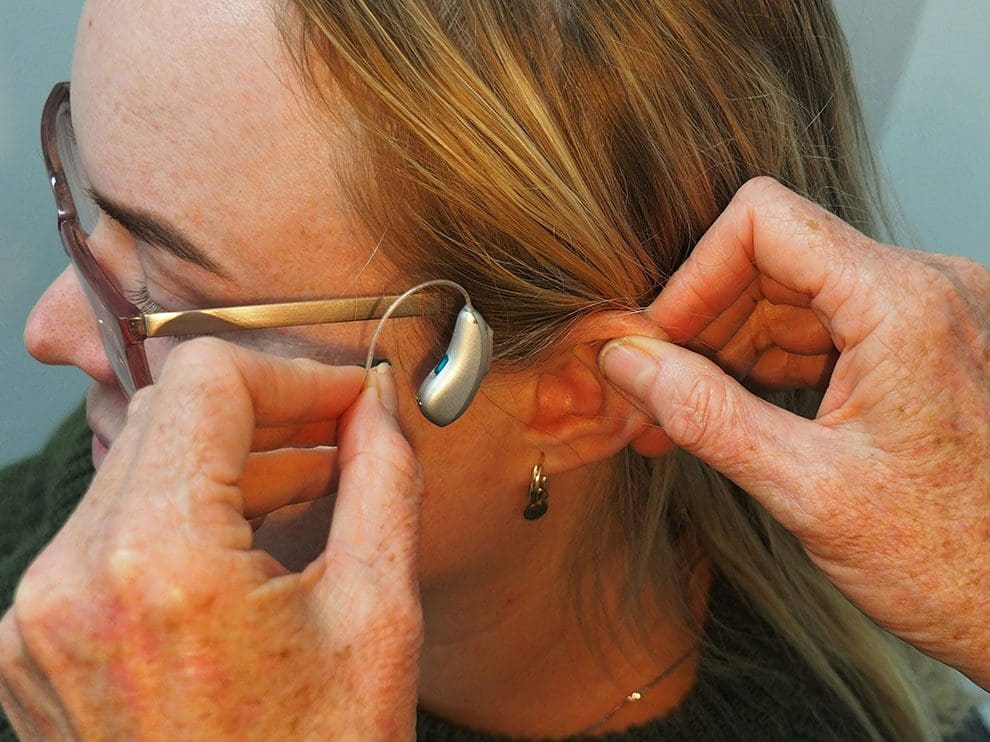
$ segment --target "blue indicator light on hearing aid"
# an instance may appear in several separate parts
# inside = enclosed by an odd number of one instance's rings
[[[492,331],[480,313],[467,303],[459,312],[448,348],[443,357],[421,384],[416,400],[424,416],[438,426],[444,426],[456,420],[469,406],[490,366],[493,346]]]

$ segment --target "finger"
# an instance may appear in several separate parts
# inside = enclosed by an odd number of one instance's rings
[[[335,491],[338,479],[337,450],[330,448],[314,448],[310,449],[285,449],[253,454],[249,457],[241,481],[241,488],[244,498],[244,516],[249,519],[260,517],[283,507],[317,499]]]
[[[87,517],[122,523],[117,531],[120,548],[136,549],[147,555],[148,562],[181,575],[188,573],[187,562],[205,559],[207,550],[250,550],[252,539],[251,528],[244,517],[244,492],[241,487],[257,425],[267,427],[303,426],[339,417],[358,394],[366,371],[355,367],[332,367],[305,360],[291,360],[264,355],[214,338],[200,338],[180,345],[170,354],[157,384],[139,391],[130,402],[127,424],[101,467],[83,503]],[[179,548],[184,558],[162,561],[151,552],[158,550],[173,553]],[[169,541],[157,538],[163,530],[173,535]],[[186,541],[182,548],[175,546],[179,539]],[[286,498],[284,490],[275,494]]]
[[[700,348],[707,348],[717,351],[725,347],[753,315],[766,306],[782,306],[790,308],[807,309],[810,304],[810,298],[785,288],[775,281],[765,276],[758,276],[718,315],[710,317],[707,324],[695,332],[693,343]],[[817,324],[822,324],[816,319]]]
[[[787,287],[769,276],[761,274],[758,281],[758,286],[762,297],[775,304],[808,309],[811,304],[811,298],[806,294]]]
[[[784,305],[776,305],[763,301],[757,305],[752,313],[724,347],[716,354],[715,359],[719,365],[739,378],[747,373],[768,350],[775,347],[788,354],[803,356],[823,355],[832,352],[834,345],[828,331],[811,311]]]
[[[198,391],[202,397],[215,397],[215,407],[222,408],[226,401],[220,394],[227,392],[249,400],[255,427],[268,428],[316,423],[337,419],[352,403],[361,389],[366,373],[364,369],[353,366],[330,366],[307,359],[287,359],[259,352],[214,338],[199,338],[181,345],[170,354],[157,384],[163,391],[175,389],[185,398]]]
[[[72,731],[66,720],[66,716],[51,685],[28,654],[17,625],[14,609],[10,609],[0,621],[0,701],[20,739],[70,739]]]
[[[41,734],[32,721],[27,708],[15,690],[15,675],[16,671],[15,664],[19,652],[15,647],[11,637],[7,636],[8,631],[4,625],[9,620],[5,618],[0,624],[0,706],[16,733],[18,739],[41,739]]]
[[[371,374],[364,392],[342,423],[339,453],[340,481],[327,550],[328,577],[332,582],[367,581],[369,571],[387,583],[408,587],[415,584],[419,539],[419,520],[423,486],[421,469],[394,416],[396,397],[394,380],[387,364],[382,364]]]
[[[762,503],[786,527],[799,534],[809,527],[819,506],[817,493],[831,490],[822,484],[828,479],[827,463],[835,459],[835,446],[822,426],[776,407],[749,392],[710,361],[677,345],[644,338],[628,338],[607,344],[600,357],[603,373],[616,387],[640,403],[676,444],[711,465]]]
[[[242,504],[236,484],[240,481],[255,435],[255,427],[286,427],[318,424],[338,418],[353,401],[362,386],[365,370],[354,367],[332,367],[306,360],[291,360],[270,356],[212,338],[201,338],[178,346],[170,355],[157,385],[134,395],[129,412],[129,421],[103,466],[111,477],[115,467],[126,469],[132,491],[141,492],[164,490],[189,499],[192,506],[212,509],[219,502],[240,511]]]
[[[733,304],[753,281],[770,279],[784,291],[809,297],[810,303],[839,346],[858,341],[858,335],[872,324],[861,315],[876,312],[877,293],[883,286],[875,271],[876,254],[870,255],[866,248],[883,249],[834,215],[767,178],[756,179],[742,187],[647,312],[677,343],[690,339]],[[854,291],[856,281],[869,283],[870,291]]]
[[[819,355],[800,355],[788,352],[778,347],[772,347],[763,352],[742,382],[747,388],[759,390],[781,390],[807,388],[822,390],[827,387],[838,357],[836,352]]]
[[[756,310],[762,298],[759,282],[755,279],[721,314],[712,317],[709,323],[695,333],[690,342],[698,351],[710,357],[722,350],[746,323]]]
[[[16,739],[44,739],[41,732],[32,720],[25,705],[15,695],[12,686],[0,675],[0,706],[16,735]]]
[[[277,450],[283,448],[301,448],[315,446],[336,446],[337,422],[336,418],[307,424],[259,428],[255,432],[251,450],[256,452]]]

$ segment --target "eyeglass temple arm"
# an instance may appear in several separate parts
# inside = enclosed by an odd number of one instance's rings
[[[233,331],[372,320],[381,318],[399,296],[388,296],[309,301],[262,305],[253,305],[146,314],[131,320],[132,328],[137,334],[146,338],[213,334]],[[441,312],[446,303],[437,295],[426,294],[406,300],[391,316],[400,317],[424,316]]]

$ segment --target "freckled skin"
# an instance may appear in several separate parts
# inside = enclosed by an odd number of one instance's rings
[[[810,557],[851,600],[880,625],[990,688],[990,419],[990,271],[972,261],[880,245],[770,179],[758,179],[744,186],[649,311],[667,333],[716,361],[737,378],[745,378],[757,359],[743,355],[727,356],[723,348],[741,344],[717,327],[728,320],[740,334],[785,335],[767,324],[775,313],[759,312],[760,322],[749,322],[739,307],[757,313],[759,304],[752,302],[753,286],[772,287],[765,298],[820,320],[839,350],[815,422],[767,406],[702,357],[671,346],[641,344],[663,358],[659,365],[629,366],[623,388],[642,400],[671,438],[733,479],[801,539]],[[770,372],[771,388],[803,387],[814,377]],[[789,355],[802,353],[800,337],[775,345],[780,370]]]
[[[659,456],[666,442],[644,414],[604,382],[595,361],[599,348],[617,332],[658,333],[648,320],[623,312],[605,312],[581,322],[536,373],[491,372],[465,415],[446,429],[427,423],[413,400],[424,371],[435,365],[433,340],[418,319],[398,319],[387,325],[377,352],[392,363],[398,428],[361,435],[355,456],[316,451],[306,462],[265,450],[237,459],[230,452],[339,442],[360,415],[339,409],[318,420],[283,419],[266,425],[221,401],[246,393],[230,380],[196,372],[210,362],[187,354],[219,351],[209,342],[147,347],[157,388],[173,377],[172,403],[155,406],[160,389],[143,391],[128,405],[102,347],[96,322],[71,267],[40,298],[25,329],[25,345],[40,362],[74,364],[93,378],[86,418],[110,449],[84,504],[23,582],[15,621],[3,625],[11,655],[46,654],[45,670],[59,675],[57,695],[75,698],[65,714],[87,732],[117,723],[115,738],[150,736],[152,727],[165,738],[222,737],[247,726],[254,736],[336,738],[340,729],[358,729],[357,737],[399,739],[409,735],[416,696],[428,708],[453,711],[460,722],[523,736],[563,736],[600,719],[601,698],[620,697],[654,673],[659,657],[676,658],[695,642],[689,631],[654,605],[641,618],[657,645],[646,648],[602,622],[592,639],[561,607],[569,595],[574,540],[590,515],[613,456],[633,442]],[[94,186],[114,199],[172,222],[229,274],[220,278],[137,241],[121,226],[102,218],[87,240],[96,260],[126,289],[146,282],[151,298],[172,308],[400,293],[420,280],[399,273],[350,209],[333,175],[350,150],[332,126],[318,129],[276,28],[268,0],[87,0],[72,75],[72,117],[82,163]],[[356,403],[354,382],[375,324],[347,323],[224,338],[236,347],[336,364],[349,383],[280,390],[275,399],[306,396],[311,404]],[[616,727],[648,720],[677,704],[689,690],[697,663],[687,661],[669,683],[615,718]],[[557,503],[537,527],[522,518],[532,466],[543,456]],[[47,651],[51,617],[80,613],[80,624]],[[621,585],[622,559],[585,566],[610,585]],[[382,471],[351,487],[345,473],[363,462]],[[552,706],[517,681],[522,673],[556,697]],[[129,449],[149,414],[160,431]],[[617,610],[622,597],[617,590],[595,598]],[[113,637],[87,632],[105,621],[117,627]],[[387,495],[415,500],[416,508],[378,499]],[[375,567],[367,572],[350,563],[353,552]],[[255,533],[240,515],[266,517]],[[302,583],[291,597],[270,585]],[[544,371],[555,392],[536,394]],[[507,589],[518,597],[509,611],[500,602]],[[343,492],[365,492],[342,510]],[[274,374],[258,386],[274,389],[284,375]],[[329,558],[335,541],[345,568]],[[606,673],[598,647],[610,647]]]
[[[358,370],[276,359],[203,338],[176,350],[162,379],[132,407],[132,418],[75,515],[22,579],[13,611],[0,624],[0,697],[20,734],[27,736],[44,729],[64,738],[67,729],[106,739],[226,739],[293,734],[301,738],[407,738],[413,726],[422,620],[412,571],[418,538],[414,530],[396,525],[418,509],[422,483],[409,447],[396,447],[402,435],[379,399],[395,400],[394,382],[373,380],[359,398],[363,376]],[[344,487],[338,495],[344,525],[326,553],[327,570],[318,562],[304,574],[291,574],[264,554],[229,541],[230,530],[249,533],[230,483],[209,475],[245,458],[252,440],[244,431],[245,419],[263,421],[278,408],[297,415],[340,416]],[[195,430],[218,441],[230,437],[212,468],[169,452]],[[8,701],[26,682],[16,658],[27,658],[45,675],[46,704],[29,694],[17,708]],[[149,491],[153,482],[163,517],[187,512],[196,529],[169,528],[134,494]],[[186,389],[203,395],[205,410],[176,418],[167,412]],[[355,515],[363,505],[383,514],[379,527],[367,529]],[[271,381],[282,376],[287,382],[282,394],[274,394]],[[321,392],[326,402],[314,409],[310,391]],[[160,443],[150,450],[141,443],[151,437]],[[381,471],[377,462],[393,462]]]
[[[790,239],[807,236],[808,262],[839,252],[839,266],[853,265],[852,247],[871,252],[853,284],[829,271],[810,276],[803,261],[787,260],[798,285],[788,285],[771,255],[743,255],[747,282],[705,280],[735,292],[729,321],[711,324],[716,358],[739,377],[775,388],[819,382],[836,363],[814,435],[780,417],[760,429],[759,414],[717,384],[641,375],[663,382],[651,402],[666,429],[659,437],[646,415],[601,381],[595,361],[602,344],[616,334],[695,339],[683,319],[706,314],[666,290],[647,318],[617,313],[573,328],[577,340],[542,378],[493,377],[456,429],[431,429],[411,405],[414,370],[425,363],[422,337],[396,328],[385,341],[397,371],[373,378],[360,397],[361,371],[274,360],[216,340],[195,340],[160,358],[158,383],[125,406],[71,271],[54,284],[26,329],[27,344],[42,361],[79,365],[98,382],[91,406],[115,444],[84,502],[26,575],[0,630],[0,698],[25,736],[105,735],[110,738],[410,738],[417,696],[478,726],[517,724],[519,733],[566,734],[596,720],[601,697],[618,697],[657,669],[655,654],[616,651],[606,680],[559,604],[562,567],[607,460],[630,444],[659,456],[671,449],[667,434],[723,467],[803,539],[812,557],[870,616],[985,682],[987,593],[987,294],[986,273],[941,257],[925,260],[870,242],[817,210],[811,220],[775,219]],[[298,104],[270,55],[278,51],[268,2],[91,0],[86,7],[73,84],[74,119],[87,170],[99,187],[176,222],[235,272],[232,280],[212,279],[162,256],[137,250],[110,224],[91,240],[101,262],[125,277],[141,272],[161,292],[199,291],[229,302],[389,292],[404,282],[384,260],[367,263],[373,242],[337,210],[325,140],[300,124]],[[331,530],[291,573],[268,555],[293,538],[280,501],[256,537],[242,515],[259,502],[246,466],[253,442],[285,427],[311,427],[339,443],[340,488]],[[558,502],[537,530],[520,518],[530,466],[544,452]],[[694,665],[681,674],[615,719],[617,726],[643,721],[675,706],[691,687]],[[656,647],[671,648],[694,640],[653,615]],[[312,331],[326,345],[360,346],[360,327]],[[744,190],[750,213],[786,198],[764,183]],[[553,688],[552,707],[530,688]],[[519,669],[542,673],[523,687]],[[934,430],[947,446],[931,455]],[[282,432],[282,443],[313,443]],[[727,345],[741,325],[745,343]],[[426,477],[432,495],[419,507]],[[908,297],[903,313],[885,311]],[[396,421],[381,404],[400,407]],[[767,301],[796,311],[769,311]]]
[[[126,289],[146,282],[151,298],[172,308],[400,293],[420,280],[400,274],[341,194],[334,174],[349,162],[349,144],[333,126],[313,127],[325,114],[309,109],[302,83],[288,59],[267,0],[88,0],[83,11],[72,74],[72,117],[82,164],[93,185],[114,199],[150,212],[178,227],[229,275],[220,278],[137,241],[114,221],[103,218],[87,241],[97,261]],[[610,673],[603,673],[597,657],[559,609],[573,546],[613,455],[650,424],[645,415],[607,388],[593,359],[609,335],[575,326],[572,344],[560,347],[558,377],[582,393],[562,389],[540,401],[536,376],[490,373],[474,403],[455,425],[440,429],[425,420],[413,400],[425,370],[435,365],[434,342],[417,319],[397,319],[387,325],[377,353],[391,362],[398,391],[399,449],[410,446],[430,488],[421,508],[388,528],[418,538],[416,555],[381,555],[384,565],[416,568],[414,586],[429,628],[423,644],[419,693],[425,704],[451,703],[473,714],[478,727],[513,720],[520,734],[564,734],[593,722],[597,710],[586,700],[621,694],[655,668],[654,648],[616,647]],[[298,573],[320,557],[340,504],[322,495],[334,487],[344,463],[319,454],[307,462],[255,456],[244,466],[213,454],[219,444],[209,427],[167,441],[171,457],[197,464],[197,475],[227,486],[228,506],[242,499],[249,517],[266,515],[256,534],[231,522],[220,532],[168,507],[168,498],[143,496],[144,508],[129,517],[159,524],[162,532],[146,541],[172,544],[163,565],[183,562],[201,585],[213,587],[225,565],[188,559],[184,540],[218,536],[229,549],[259,549]],[[96,322],[71,268],[39,300],[25,330],[25,345],[42,362],[76,365],[94,379],[86,407],[89,424],[113,452],[142,403],[128,405],[100,343]],[[225,337],[229,342],[284,357],[304,356],[340,366],[363,361],[374,323],[347,323]],[[536,529],[522,518],[531,468],[543,453],[555,490],[569,495]],[[309,445],[332,442],[339,433],[338,419],[255,430],[256,440]],[[564,697],[548,715],[544,703],[515,682],[537,644],[567,657],[567,663],[549,664],[535,683]],[[159,412],[172,429],[215,403],[213,381],[185,377],[184,402]],[[673,650],[690,639],[661,614],[647,617],[658,645]],[[659,690],[617,724],[634,722],[677,700]],[[179,348],[147,345],[152,372],[159,382]],[[607,312],[611,333],[635,326],[650,335],[647,321]],[[493,621],[508,586],[520,594],[509,620]],[[163,611],[168,601],[137,589],[135,600],[151,599]],[[384,513],[368,511],[354,521],[378,524]],[[547,569],[520,569],[519,554]],[[241,637],[252,653],[265,639]],[[121,515],[114,536],[134,527]],[[578,350],[586,356],[577,365],[563,362]],[[424,621],[418,614],[409,620],[412,635]],[[174,484],[194,492],[199,480]]]

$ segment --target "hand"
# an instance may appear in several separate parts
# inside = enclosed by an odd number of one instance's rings
[[[742,188],[647,312],[672,340],[701,353],[659,341],[628,337],[606,346],[600,359],[607,378],[656,419],[673,442],[706,461],[744,489],[800,539],[810,557],[851,601],[883,627],[990,688],[990,272],[973,261],[906,250],[873,242],[834,216],[769,179],[757,179]],[[828,385],[814,421],[786,412],[753,395],[720,368],[763,388]]]
[[[372,372],[362,393],[363,370],[269,357],[210,338],[187,342],[171,353],[158,384],[138,393],[130,405],[128,421],[75,514],[23,577],[12,608],[0,625],[0,699],[18,733],[25,738],[171,739],[408,739],[413,736],[422,620],[416,583],[421,482],[420,468],[394,420],[395,388],[390,371]],[[339,489],[326,551],[300,574],[290,573],[265,552],[252,550],[252,529],[244,518],[297,500],[312,478],[282,486],[276,498],[244,485],[253,451],[311,442],[321,430],[324,444],[337,444],[339,456],[322,465],[325,480],[339,475]]]

